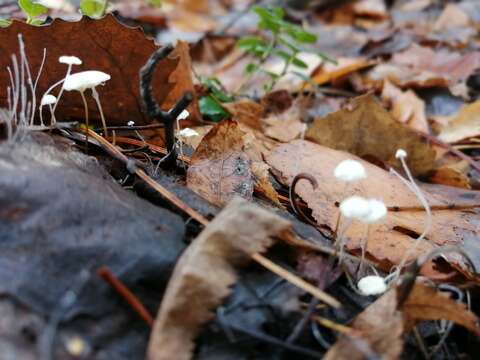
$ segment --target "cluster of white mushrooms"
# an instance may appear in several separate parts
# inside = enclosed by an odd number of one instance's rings
[[[43,106],[49,106],[51,117],[50,125],[55,125],[56,122],[55,113],[56,108],[64,91],[78,91],[81,95],[84,106],[85,114],[85,122],[88,128],[89,121],[88,107],[85,95],[86,90],[90,89],[92,93],[92,96],[97,105],[101,118],[105,137],[107,134],[107,129],[106,122],[98,93],[96,89],[97,86],[102,85],[112,77],[109,74],[95,70],[89,70],[71,74],[71,72],[73,65],[81,65],[82,61],[78,57],[72,56],[62,56],[58,59],[60,63],[68,65],[66,76],[54,84],[46,91],[41,100],[39,111],[42,125],[43,125],[42,110]],[[62,85],[57,96],[52,95],[51,91],[60,84]]]
[[[395,174],[417,197],[426,210],[427,216],[425,228],[414,244],[404,256],[394,272],[385,278],[378,275],[379,274],[364,276],[358,281],[357,286],[360,293],[366,296],[379,295],[385,292],[388,287],[388,283],[392,282],[398,278],[402,269],[409,258],[420,242],[423,240],[430,230],[431,226],[431,212],[427,201],[417,184],[416,184],[406,163],[407,152],[400,148],[396,153],[396,158],[400,161],[408,179],[404,178],[393,169],[390,169],[391,173]],[[345,240],[343,236],[350,225],[354,221],[358,221],[367,225],[367,235],[361,244],[362,255],[358,273],[363,276],[363,267],[368,240],[368,225],[379,222],[387,216],[387,208],[381,200],[371,198],[369,199],[357,195],[353,195],[343,200],[340,205],[339,223],[342,217],[349,220],[343,227],[343,231],[338,231],[336,244],[340,251],[340,261],[342,258],[342,253]],[[349,159],[343,161],[338,164],[334,171],[334,176],[339,180],[347,184],[367,178],[366,170],[359,161]]]

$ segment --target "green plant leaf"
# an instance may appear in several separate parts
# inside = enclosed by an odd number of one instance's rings
[[[199,106],[201,114],[205,117],[217,122],[222,120],[230,116],[230,115],[219,103],[212,95],[208,95],[203,97],[199,99]]]
[[[151,6],[159,8],[162,6],[162,0],[147,0],[147,3]]]
[[[301,43],[314,43],[318,40],[316,35],[305,30],[297,26],[290,26],[286,29],[286,33],[292,38]]]
[[[245,70],[244,70],[246,74],[250,75],[257,71],[259,69],[259,65],[254,63],[250,63],[245,66]]]
[[[0,19],[0,27],[8,27],[11,23],[12,21],[8,19]]]
[[[88,17],[95,18],[99,18],[103,16],[105,14],[106,8],[108,4],[108,0],[81,0],[80,5],[80,9],[83,15],[90,16]]]
[[[18,4],[22,11],[26,14],[29,21],[34,18],[44,14],[48,12],[48,8],[42,5],[34,3],[33,1],[29,0],[18,0]]]

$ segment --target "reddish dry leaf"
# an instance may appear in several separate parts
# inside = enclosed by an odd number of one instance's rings
[[[451,4],[447,4],[441,14],[436,21],[432,29],[435,31],[452,28],[466,27],[470,25],[470,18],[458,5],[450,3]]]
[[[284,185],[289,186],[296,175],[303,172],[311,174],[319,183],[315,191],[307,181],[300,181],[296,186],[297,193],[307,204],[318,224],[334,230],[339,214],[337,204],[347,197],[355,194],[370,198],[382,199],[388,208],[398,207],[406,210],[397,212],[390,211],[383,222],[370,225],[367,252],[369,256],[379,262],[383,268],[388,269],[393,264],[398,264],[408,250],[412,247],[417,236],[423,232],[426,220],[426,216],[418,199],[400,179],[386,171],[362,160],[348,153],[327,148],[307,141],[297,140],[278,146],[266,159],[273,172]],[[479,240],[480,232],[478,227],[479,215],[472,211],[448,210],[449,204],[475,206],[480,205],[480,192],[472,191],[465,191],[455,188],[431,185],[424,193],[431,207],[433,206],[432,229],[427,236],[427,240],[418,246],[412,258],[428,251],[440,245],[450,245],[455,244],[462,247]],[[333,170],[339,162],[351,158],[361,161],[366,169],[368,177],[347,187],[333,176]],[[361,243],[366,235],[366,225],[354,222],[345,233],[347,250],[359,253]],[[463,260],[458,258],[452,258],[451,262],[464,267]],[[435,211],[435,206],[440,208]]]
[[[413,288],[408,298],[401,308],[405,316],[405,327],[407,331],[411,330],[415,324],[421,321],[434,320],[446,320],[451,321],[458,325],[462,326],[479,336],[480,334],[480,328],[477,316],[466,308],[465,304],[455,301],[445,293],[440,292],[431,287],[421,283],[417,282]]]
[[[425,102],[421,99],[411,90],[403,91],[392,84],[387,80],[383,87],[382,98],[391,104],[391,112],[393,117],[400,122],[406,124],[415,130],[426,133],[429,133],[429,127],[425,111]]]
[[[248,262],[251,254],[262,252],[271,244],[274,237],[281,238],[291,227],[290,223],[278,216],[237,197],[214,219],[192,243],[180,258],[171,277],[151,333],[148,354],[148,360],[192,359],[193,343],[201,325],[213,318],[212,312],[231,291],[231,287],[236,281],[236,268]]]
[[[111,79],[103,86],[98,87],[104,111],[108,124],[124,125],[131,120],[139,124],[151,122],[143,112],[139,92],[139,71],[157,47],[152,40],[147,38],[139,28],[132,28],[122,25],[113,16],[109,15],[100,20],[93,20],[86,17],[77,22],[67,22],[57,18],[51,25],[33,26],[15,20],[8,28],[0,28],[1,39],[0,46],[0,89],[6,89],[9,84],[8,72],[4,70],[10,65],[10,56],[18,47],[18,34],[22,34],[31,68],[35,75],[40,66],[44,48],[47,55],[45,66],[37,90],[37,98],[41,97],[48,87],[65,76],[67,67],[57,61],[61,55],[75,55],[83,61],[82,65],[74,67],[72,72],[87,70],[98,70],[111,74]],[[188,46],[181,42],[171,56],[159,64],[152,83],[158,102],[166,109],[170,108],[177,99],[178,94],[193,90],[189,57],[187,51]],[[57,110],[57,119],[79,118],[84,118],[84,109],[80,95],[76,92],[66,92],[62,97]],[[92,119],[99,119],[98,110],[93,100],[88,96]],[[7,107],[6,91],[0,92],[0,107]],[[194,103],[189,109],[193,117],[199,115]]]
[[[407,161],[414,174],[424,174],[432,170],[435,157],[435,153],[431,146],[426,143],[424,139],[406,126],[400,123],[370,95],[365,95],[356,98],[344,109],[328,115],[324,118],[316,119],[306,134],[306,138],[322,145],[352,153],[362,157],[371,157],[384,162],[389,166],[398,168],[400,164],[395,157],[396,151],[401,148],[407,151],[409,155]]]

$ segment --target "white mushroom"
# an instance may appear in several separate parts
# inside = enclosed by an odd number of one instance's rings
[[[60,63],[67,64],[68,66],[66,74],[64,78],[55,83],[49,87],[42,98],[49,96],[51,91],[57,86],[63,83],[67,77],[69,77],[73,65],[81,65],[82,61],[78,57],[72,56],[67,56],[63,55],[65,56],[60,56],[58,60]],[[51,125],[55,124],[56,120],[54,114],[64,90],[64,86],[62,86],[57,97],[52,110],[51,111]],[[42,110],[42,105],[40,105],[40,114]]]
[[[369,275],[371,276],[366,276],[359,280],[358,285],[357,283],[358,288],[363,295],[368,296],[375,295],[379,295],[383,293],[387,290],[387,285],[385,281],[382,277],[375,275]]]
[[[41,125],[44,126],[42,111],[43,106],[48,106],[50,111],[51,117],[51,123],[52,125],[56,123],[56,121],[54,115],[54,111],[52,107],[53,104],[56,104],[57,100],[57,98],[51,94],[47,94],[42,97],[39,110],[40,116]]]
[[[338,179],[345,182],[351,182],[359,180],[367,177],[366,172],[364,167],[359,161],[348,159],[340,162],[336,167],[334,171],[334,176]]]
[[[93,70],[89,70],[73,74],[66,77],[63,87],[66,91],[76,91],[80,92],[84,105],[85,109],[86,119],[86,124],[88,128],[88,106],[85,97],[84,92],[88,89],[92,89],[92,96],[96,102],[97,106],[99,110],[104,130],[104,135],[107,136],[107,128],[105,119],[99,96],[96,87],[103,84],[112,78],[109,74],[99,71]]]

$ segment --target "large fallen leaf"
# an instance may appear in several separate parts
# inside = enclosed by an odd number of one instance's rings
[[[280,145],[267,156],[266,160],[277,177],[284,185],[289,186],[296,175],[303,172],[311,174],[319,183],[315,191],[307,181],[300,181],[296,186],[297,193],[307,204],[318,224],[333,231],[339,215],[337,204],[345,198],[354,194],[383,200],[387,207],[403,209],[402,211],[390,211],[383,222],[370,225],[367,252],[371,258],[379,262],[384,268],[389,269],[392,264],[398,264],[406,253],[413,245],[417,237],[424,229],[426,216],[418,199],[400,179],[386,171],[345,152],[335,150],[306,141],[296,140],[286,144]],[[480,192],[432,185],[424,193],[432,209],[432,228],[425,242],[419,245],[412,258],[441,245],[455,244],[466,249],[471,254],[480,236],[478,225],[479,215],[472,209],[480,204]],[[352,158],[361,161],[366,169],[368,177],[346,188],[345,184],[336,179],[333,174],[335,166],[343,160]],[[361,243],[366,234],[366,225],[354,222],[345,233],[347,250],[359,253]],[[452,205],[473,207],[464,211],[449,209]],[[453,263],[463,265],[463,260],[454,258]]]
[[[227,120],[214,127],[207,133],[191,158],[191,162],[187,174],[187,186],[212,203],[221,206],[223,205],[235,195],[239,195],[247,199],[251,199],[254,187],[254,178],[251,169],[251,165],[252,161],[244,151],[245,142],[243,138],[245,136],[245,132],[241,130],[236,122]]]
[[[440,119],[436,119],[440,123],[446,123],[446,125],[440,129],[438,136],[440,140],[452,143],[468,138],[480,135],[480,101],[476,101],[472,103],[465,105],[459,110],[458,114]]]
[[[169,283],[152,332],[148,352],[148,360],[175,359],[182,360],[191,358],[194,345],[193,341],[201,325],[213,318],[212,312],[230,292],[230,288],[236,281],[236,267],[248,262],[251,254],[264,251],[272,242],[272,237],[279,237],[290,229],[290,223],[276,215],[237,197],[210,223],[188,248],[178,262]]]
[[[150,121],[143,112],[139,91],[139,71],[149,57],[157,48],[153,40],[147,38],[139,28],[132,28],[122,25],[113,16],[109,15],[100,20],[93,20],[86,17],[77,22],[67,22],[57,18],[52,24],[38,27],[15,20],[8,28],[0,28],[0,107],[7,107],[7,95],[6,90],[9,85],[9,77],[5,67],[10,66],[11,54],[18,54],[18,34],[22,34],[32,73],[36,74],[40,66],[44,49],[46,49],[46,62],[37,87],[37,103],[47,88],[64,77],[66,73],[66,65],[57,62],[61,55],[75,55],[83,61],[82,65],[74,67],[72,72],[87,70],[98,70],[111,74],[111,79],[103,86],[97,87],[108,124],[124,125],[131,120],[143,125]],[[160,63],[152,81],[152,85],[159,104],[166,109],[170,108],[184,91],[193,90],[188,45],[180,42],[176,50],[165,60]],[[73,118],[81,119],[85,116],[81,95],[75,91],[63,95],[58,107],[56,115],[58,120]],[[95,102],[88,96],[92,119],[99,119],[99,115]],[[189,108],[194,117],[198,115],[195,104]]]
[[[352,153],[362,157],[372,157],[385,162],[388,166],[395,167],[399,166],[398,160],[395,159],[395,154],[398,148],[405,149],[409,155],[407,161],[414,174],[424,174],[430,171],[434,166],[435,153],[431,146],[426,143],[424,139],[406,126],[396,121],[388,111],[370,95],[365,95],[356,98],[344,109],[315,120],[313,124],[306,133],[306,138],[322,145]]]
[[[359,314],[352,324],[352,328],[358,331],[359,335],[347,336],[342,336],[323,358],[328,360],[367,359],[374,356],[386,359],[396,359],[400,358],[403,346],[402,336],[412,330],[413,326],[421,321],[436,320],[442,319],[451,321],[468,329],[478,335],[480,331],[477,317],[462,304],[455,301],[447,295],[419,282],[416,282],[408,298],[398,310],[397,292],[396,288],[390,290]]]

